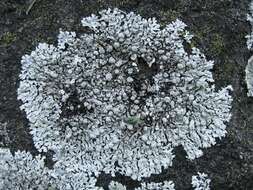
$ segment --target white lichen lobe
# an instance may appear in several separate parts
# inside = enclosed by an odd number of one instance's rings
[[[210,184],[211,180],[208,178],[207,174],[198,172],[198,175],[196,175],[192,176],[192,186],[194,189],[195,190],[210,190]]]
[[[248,91],[247,95],[250,97],[252,97],[253,95],[253,56],[251,56],[245,69],[245,79],[247,86]],[[247,48],[250,50],[252,50],[253,40],[253,2],[251,2],[249,6],[249,14],[247,16],[247,20],[250,22],[251,26],[251,34],[250,34],[246,36],[247,42]]]
[[[248,90],[247,96],[248,95],[250,97],[252,97],[253,95],[253,56],[251,56],[246,67],[245,72],[246,73],[245,78]]]

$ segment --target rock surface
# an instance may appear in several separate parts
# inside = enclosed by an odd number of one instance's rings
[[[248,11],[249,0],[157,0],[73,0],[66,1],[62,0],[37,0],[28,12],[30,0],[0,0],[0,6],[0,123],[6,124],[8,133],[8,141],[4,144],[14,150],[28,150],[34,154],[38,154],[33,145],[25,114],[18,109],[21,103],[17,101],[17,90],[19,83],[18,77],[20,70],[20,65],[21,56],[32,51],[39,42],[55,43],[60,27],[64,30],[82,32],[80,22],[81,18],[90,14],[109,7],[117,7],[123,10],[136,12],[145,17],[156,17],[163,25],[180,17],[188,26],[188,30],[195,35],[194,44],[202,50],[208,58],[215,61],[215,66],[213,72],[217,88],[231,84],[234,90],[233,95],[234,99],[232,113],[232,119],[228,125],[226,138],[221,139],[214,147],[204,150],[204,156],[193,161],[185,160],[185,153],[181,148],[177,149],[173,167],[166,170],[161,174],[150,177],[146,181],[158,182],[166,180],[174,180],[176,189],[182,190],[191,189],[191,176],[195,175],[198,171],[207,173],[211,179],[211,189],[218,190],[234,189],[239,190],[248,190],[253,189],[253,98],[248,98],[244,71],[248,59],[252,53],[247,50],[245,36],[250,33],[250,27],[245,17]],[[117,175],[116,179],[126,185],[131,189],[136,186],[136,181]],[[110,176],[104,175],[99,178],[100,185],[106,185],[112,180]],[[48,166],[53,165],[48,154]]]

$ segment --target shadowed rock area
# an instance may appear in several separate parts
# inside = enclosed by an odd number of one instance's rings
[[[209,59],[215,61],[215,66],[213,72],[217,89],[230,84],[234,87],[233,98],[232,118],[227,128],[227,136],[219,141],[215,146],[204,150],[204,154],[201,158],[190,161],[185,158],[185,152],[180,147],[175,151],[176,157],[171,168],[164,170],[162,174],[152,176],[144,181],[160,182],[166,180],[174,180],[176,189],[183,190],[191,189],[191,177],[199,171],[208,174],[211,180],[211,190],[253,190],[253,98],[248,98],[244,71],[248,59],[252,53],[247,50],[245,36],[250,33],[250,27],[245,17],[248,11],[249,0],[154,0],[37,0],[29,10],[30,0],[0,0],[0,123],[6,124],[9,139],[3,146],[9,147],[13,150],[28,150],[34,154],[38,154],[33,145],[32,138],[29,133],[28,122],[24,113],[18,107],[22,104],[17,99],[17,89],[19,84],[20,62],[22,55],[28,54],[36,47],[39,42],[55,43],[60,27],[64,30],[82,32],[82,28],[80,22],[81,18],[109,7],[117,7],[128,12],[133,11],[144,17],[156,17],[162,25],[166,24],[178,18],[186,23],[190,32],[195,35],[193,42]],[[125,177],[117,176],[114,180],[120,181],[131,189],[137,186],[137,182]],[[108,184],[112,178],[102,174],[98,181],[101,186]],[[52,162],[48,153],[47,165],[51,166]]]

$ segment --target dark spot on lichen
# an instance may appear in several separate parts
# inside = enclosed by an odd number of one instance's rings
[[[83,102],[80,101],[77,91],[76,90],[72,92],[71,93],[71,94],[66,101],[62,106],[61,111],[62,111],[61,116],[64,117],[69,117],[77,115],[82,114],[92,113],[94,110],[94,108],[88,108],[84,106]]]

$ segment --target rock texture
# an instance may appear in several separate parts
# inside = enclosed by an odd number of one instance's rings
[[[215,146],[205,150],[204,154],[201,158],[191,161],[185,159],[185,152],[179,147],[176,152],[176,157],[173,163],[173,167],[159,175],[153,175],[145,181],[154,182],[173,180],[176,188],[182,190],[191,189],[191,176],[195,175],[198,171],[206,173],[211,179],[211,189],[218,190],[234,189],[239,190],[253,189],[253,99],[247,97],[247,91],[244,72],[248,59],[252,53],[247,50],[245,36],[250,33],[250,27],[245,17],[248,11],[249,0],[164,0],[71,0],[67,1],[61,0],[37,0],[29,11],[30,0],[1,0],[0,5],[0,123],[6,124],[9,140],[2,146],[7,146],[14,150],[28,150],[36,156],[37,152],[33,145],[32,139],[29,133],[28,123],[25,114],[19,110],[20,103],[17,99],[16,91],[19,84],[18,78],[21,56],[32,51],[39,42],[54,43],[60,28],[70,31],[81,31],[80,21],[82,17],[95,13],[101,9],[117,7],[127,11],[134,11],[145,17],[156,17],[160,22],[165,24],[177,18],[182,19],[188,26],[189,31],[195,35],[194,42],[208,58],[215,61],[214,74],[217,89],[230,84],[234,87],[233,100],[232,118],[228,125],[228,135]],[[117,175],[116,179],[129,187],[135,187],[136,183],[128,178]],[[112,177],[103,174],[98,181],[102,185],[108,185]],[[50,154],[48,154],[47,165],[51,167]]]

